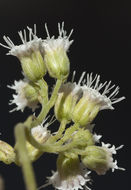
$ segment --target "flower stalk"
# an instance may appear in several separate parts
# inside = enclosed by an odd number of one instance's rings
[[[26,139],[25,135],[24,126],[22,124],[18,124],[15,128],[16,147],[15,147],[16,149],[17,157],[22,168],[23,176],[24,176],[24,180],[26,185],[26,189],[29,190],[37,190],[37,186],[36,184],[35,177],[32,165],[31,166],[31,161],[30,161],[26,147]]]

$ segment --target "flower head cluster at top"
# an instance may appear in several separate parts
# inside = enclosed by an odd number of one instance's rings
[[[76,190],[84,188],[90,190],[91,179],[89,175],[92,171],[96,172],[99,175],[104,175],[110,169],[114,172],[115,169],[125,170],[117,165],[117,160],[113,160],[113,156],[117,150],[123,147],[123,144],[117,148],[108,143],[100,143],[101,135],[94,134],[94,126],[93,121],[99,112],[102,110],[108,109],[113,110],[115,103],[122,101],[126,97],[117,97],[119,90],[119,86],[113,85],[111,81],[102,83],[100,80],[100,75],[93,76],[93,73],[90,74],[83,72],[78,82],[75,82],[75,70],[71,82],[67,82],[67,79],[70,72],[70,62],[67,53],[70,47],[73,42],[70,38],[73,31],[72,29],[68,36],[67,33],[64,29],[64,22],[61,26],[58,22],[58,30],[59,34],[56,39],[54,35],[51,38],[46,23],[45,28],[47,35],[47,39],[38,38],[36,32],[36,25],[34,25],[34,30],[28,27],[27,28],[29,35],[29,41],[27,38],[27,31],[25,30],[18,32],[22,43],[21,45],[15,45],[10,38],[5,36],[3,37],[7,45],[0,44],[2,46],[9,49],[8,55],[16,56],[20,61],[24,78],[24,80],[14,81],[14,85],[7,86],[17,92],[13,96],[13,100],[10,101],[10,104],[16,104],[16,107],[11,111],[16,111],[20,110],[23,112],[26,107],[31,108],[33,112],[32,121],[29,116],[22,126],[27,127],[25,135],[27,139],[26,145],[30,160],[35,161],[45,152],[58,154],[56,165],[57,167],[57,171],[52,173],[52,176],[47,178],[47,183],[39,188],[40,189],[52,184],[56,190]],[[0,156],[0,160],[8,164],[12,162],[19,163],[18,157],[12,147],[8,144],[8,154],[3,154]],[[56,83],[51,94],[48,91],[48,84],[45,78],[47,72],[51,78],[52,77],[56,79]],[[53,133],[46,128],[56,120],[59,120],[60,125],[57,132]],[[53,106],[55,119],[49,123],[45,124],[47,115]],[[36,117],[35,111],[37,107],[41,108],[40,114]]]

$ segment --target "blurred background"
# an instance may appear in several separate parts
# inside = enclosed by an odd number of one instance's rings
[[[102,141],[116,145],[116,147],[122,144],[125,145],[123,149],[119,151],[116,157],[119,166],[126,168],[125,172],[116,170],[113,174],[110,170],[105,176],[98,176],[92,172],[93,183],[92,188],[94,190],[108,190],[112,189],[127,190],[131,189],[129,178],[130,161],[129,157],[130,143],[130,121],[130,89],[131,74],[130,70],[131,56],[130,57],[131,45],[131,7],[127,0],[123,1],[117,0],[107,0],[93,1],[85,0],[81,1],[77,0],[23,0],[0,0],[0,42],[4,44],[3,35],[8,35],[15,44],[21,44],[17,31],[26,28],[27,25],[33,27],[34,23],[37,24],[37,35],[45,39],[46,35],[44,24],[47,23],[49,31],[51,35],[58,35],[57,23],[64,21],[68,34],[73,27],[74,31],[72,37],[74,42],[70,49],[69,54],[71,65],[71,74],[75,69],[77,73],[76,77],[77,81],[83,71],[91,72],[101,74],[101,82],[112,80],[112,84],[120,85],[120,91],[119,96],[126,96],[127,99],[115,105],[115,110],[113,111],[107,110],[100,113],[95,120],[96,126],[96,132],[103,135]],[[7,142],[13,146],[14,144],[14,136],[13,129],[16,123],[25,120],[30,113],[30,112],[27,108],[24,113],[18,112],[9,113],[9,110],[13,108],[7,104],[12,97],[12,91],[6,86],[13,84],[14,80],[18,80],[22,77],[20,64],[16,57],[10,56],[6,56],[7,49],[0,47],[0,98],[1,115],[0,116],[0,139]],[[0,173],[4,179],[5,183],[5,190],[17,189],[21,190],[25,189],[20,168],[12,164],[8,166],[0,162]],[[51,171],[56,169],[55,163],[56,155],[50,154],[44,154],[39,160],[34,163],[34,169],[35,169],[38,186],[44,184],[46,177],[51,175]],[[53,80],[49,79],[48,80],[49,85],[53,85]],[[44,189],[53,189],[51,186]]]

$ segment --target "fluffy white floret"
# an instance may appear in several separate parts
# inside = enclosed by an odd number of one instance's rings
[[[22,42],[22,44],[20,45],[15,45],[12,41],[8,36],[4,36],[3,38],[5,41],[7,45],[1,44],[0,42],[0,45],[8,49],[9,49],[9,51],[7,55],[11,55],[15,56],[19,58],[23,56],[30,56],[30,54],[34,51],[41,50],[42,40],[42,39],[37,37],[36,34],[36,25],[34,25],[34,33],[33,30],[31,28],[27,27],[29,32],[29,40],[27,40],[27,33],[25,29],[22,33],[22,31],[19,31],[18,33]]]
[[[23,112],[25,108],[25,107],[29,107],[30,108],[34,111],[38,106],[37,107],[37,103],[32,103],[32,104],[28,102],[27,98],[25,96],[24,89],[28,83],[26,80],[22,80],[16,81],[15,79],[14,84],[15,85],[9,86],[8,84],[8,87],[14,90],[15,90],[16,94],[13,94],[13,99],[9,101],[11,102],[9,103],[10,105],[15,104],[16,104],[17,107],[11,110],[10,112],[17,111],[21,110]]]
[[[39,188],[40,189],[45,187],[49,185],[53,185],[55,189],[62,190],[73,190],[84,189],[84,188],[88,190],[92,190],[90,188],[86,186],[86,183],[91,181],[89,180],[91,180],[89,176],[90,172],[81,166],[79,174],[77,174],[74,176],[70,176],[66,179],[62,180],[60,176],[58,171],[54,172],[51,173],[54,174],[50,177],[48,177],[48,179],[47,184],[44,185]]]
[[[62,22],[62,26],[61,27],[59,22],[58,25],[58,30],[59,34],[58,38],[55,38],[55,36],[50,37],[48,29],[46,24],[45,23],[45,27],[47,34],[47,39],[43,41],[43,45],[45,52],[52,52],[56,50],[62,49],[67,52],[70,46],[73,42],[73,40],[69,40],[70,37],[73,31],[72,29],[69,35],[67,35],[67,33],[64,29],[64,22]]]
[[[43,127],[43,124],[37,126],[32,128],[31,131],[32,137],[33,135],[35,139],[39,141],[41,138],[44,143],[47,139],[48,139],[50,135],[50,131],[48,129],[47,131],[47,127],[50,125],[48,123],[44,125],[46,126]],[[44,123],[46,121],[45,119]]]
[[[119,92],[119,87],[114,85],[111,85],[111,81],[107,82],[107,81],[103,83],[100,82],[100,75],[96,75],[93,79],[92,72],[91,74],[87,74],[86,78],[84,78],[86,73],[87,72],[83,72],[81,76],[77,85],[83,90],[83,96],[84,96],[89,100],[87,101],[91,101],[97,104],[99,104],[100,108],[100,110],[109,109],[114,109],[114,107],[112,105],[125,99],[125,97],[116,98],[118,97],[116,97]],[[74,80],[75,73],[74,72],[73,79]]]
[[[116,148],[113,144],[111,148],[111,144],[107,143],[109,144],[106,144],[102,142],[102,147],[107,153],[107,168],[112,170],[113,173],[115,169],[123,170],[123,171],[126,169],[119,167],[118,168],[117,161],[118,160],[113,161],[113,159],[112,155],[117,153],[117,150],[121,149],[124,145],[122,145]]]

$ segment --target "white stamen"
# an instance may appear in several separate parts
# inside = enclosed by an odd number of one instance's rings
[[[68,50],[70,46],[73,42],[73,40],[70,41],[69,39],[73,31],[71,29],[70,35],[69,33],[68,37],[66,31],[64,31],[64,23],[63,21],[61,26],[59,22],[58,25],[58,30],[59,34],[58,38],[55,39],[55,36],[50,37],[49,30],[48,32],[47,24],[45,24],[45,29],[47,34],[47,38],[45,41],[44,39],[43,46],[45,50],[45,52],[50,52],[48,51],[52,52],[57,49],[61,49],[61,47],[64,51],[68,51]]]
[[[92,73],[87,75],[86,80],[84,79],[85,73],[86,72],[83,72],[78,82],[78,86],[80,86],[80,84],[82,84],[81,87],[83,90],[84,94],[88,94],[86,95],[90,97],[89,98],[90,100],[95,101],[100,104],[100,110],[105,109],[115,109],[111,105],[121,101],[122,100],[126,98],[124,97],[116,98],[116,97],[119,92],[119,87],[117,86],[116,88],[115,85],[109,86],[111,85],[111,81],[108,82],[108,84],[106,80],[104,83],[100,83],[100,75],[95,75],[94,79],[93,80]],[[107,94],[113,89],[114,89],[110,95],[108,97]],[[103,92],[99,92],[103,89],[104,88]],[[115,87],[115,89],[113,88]]]
[[[117,162],[117,160],[114,160],[114,163],[113,160],[112,155],[118,153],[116,151],[122,148],[123,148],[124,145],[122,145],[116,148],[114,145],[111,147],[111,144],[107,143],[109,144],[106,144],[102,142],[102,146],[105,151],[107,152],[107,168],[110,169],[111,167],[113,173],[115,169],[119,169],[120,170],[125,171],[125,169],[120,167],[118,167]]]
[[[78,85],[80,85],[82,80],[83,80],[84,76],[85,76],[86,72],[83,72],[78,82]]]
[[[25,43],[27,43],[27,39],[26,30],[24,28],[24,39]]]
[[[50,39],[51,39],[50,36],[47,25],[47,23],[45,23],[45,27],[47,35],[47,38]]]
[[[42,41],[40,37],[39,39],[36,35],[36,25],[34,25],[34,33],[31,28],[27,27],[27,28],[29,32],[29,37],[28,35],[29,41],[27,41],[27,34],[25,29],[22,31],[24,32],[20,31],[19,30],[18,35],[19,35],[22,42],[22,44],[20,45],[14,45],[14,44],[8,36],[3,36],[3,38],[7,45],[2,44],[0,43],[1,46],[5,48],[9,49],[9,53],[7,53],[7,55],[11,55],[16,56],[19,58],[23,56],[30,56],[30,54],[34,51],[39,50],[37,51],[41,51],[41,49],[42,45],[41,47]]]

